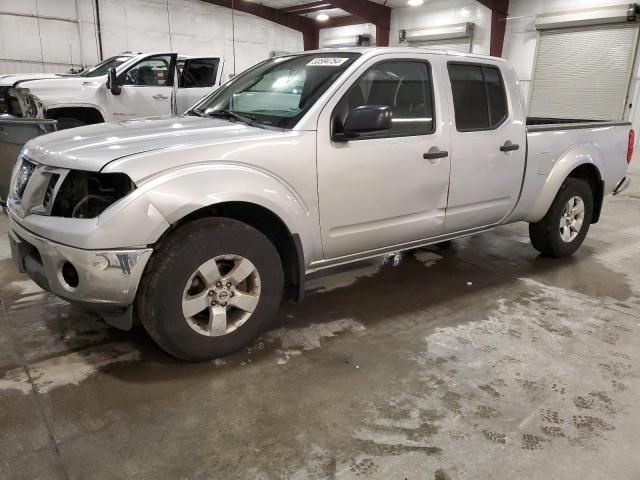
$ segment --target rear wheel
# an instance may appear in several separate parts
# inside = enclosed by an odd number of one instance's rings
[[[279,255],[272,243],[258,230],[235,220],[223,218],[206,218],[186,224],[167,239],[155,254],[149,271],[143,279],[137,305],[140,318],[148,333],[165,351],[178,358],[189,361],[202,361],[230,354],[253,341],[265,328],[278,311],[283,291],[283,270]]]
[[[533,246],[544,255],[559,257],[571,255],[580,247],[586,236],[590,226],[593,209],[593,193],[589,184],[583,179],[570,177],[565,180],[552,204],[544,218],[538,222],[529,224],[529,233]]]

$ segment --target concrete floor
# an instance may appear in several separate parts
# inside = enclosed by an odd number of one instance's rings
[[[607,200],[601,223],[594,225],[582,249],[572,258],[560,260],[540,258],[529,244],[526,224],[514,225],[404,257],[398,265],[367,263],[311,281],[305,303],[285,306],[276,325],[248,350],[223,360],[197,365],[177,362],[157,349],[141,329],[124,334],[44,293],[13,269],[5,240],[0,245],[1,308],[0,327],[0,478],[51,479],[282,479],[567,479],[640,478],[640,408],[640,175],[636,174],[634,186],[622,195]],[[633,167],[640,174],[639,157]]]

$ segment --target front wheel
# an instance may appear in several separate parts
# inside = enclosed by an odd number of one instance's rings
[[[143,279],[137,302],[138,313],[146,330],[161,348],[179,359],[190,361],[203,361],[227,355],[249,344],[261,333],[278,311],[283,291],[284,276],[279,254],[271,242],[260,232],[252,227],[232,219],[222,218],[207,218],[188,223],[168,237],[152,258],[153,263]]]
[[[583,179],[568,177],[562,185],[547,213],[540,221],[529,225],[530,238],[534,247],[543,254],[554,257],[561,257],[573,254],[582,245],[590,226],[593,209],[593,193],[589,184]]]

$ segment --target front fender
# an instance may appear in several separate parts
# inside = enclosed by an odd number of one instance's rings
[[[590,164],[594,166],[598,171],[601,177],[604,170],[604,156],[601,150],[593,144],[580,144],[569,148],[559,159],[554,165],[548,175],[539,196],[534,204],[525,220],[528,222],[536,222],[541,220],[545,216],[558,192],[562,184],[572,171],[581,165]]]
[[[227,162],[219,163],[194,164],[188,167],[169,170],[145,180],[133,194],[147,199],[169,224],[173,224],[190,214],[202,208],[225,202],[243,202],[255,204],[267,209],[279,217],[289,229],[290,233],[299,235],[306,254],[317,250],[314,240],[311,215],[303,200],[290,185],[280,178],[271,173],[254,166]],[[157,230],[147,243],[154,243],[159,237]]]

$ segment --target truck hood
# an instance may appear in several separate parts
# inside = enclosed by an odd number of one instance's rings
[[[205,118],[193,116],[182,116],[178,117],[160,117],[132,120],[116,123],[108,123],[70,129],[34,138],[25,145],[24,153],[38,163],[55,167],[92,171],[99,171],[107,164],[117,159],[141,153],[168,149],[179,150],[196,146],[205,147],[241,141],[248,141],[281,136],[282,132],[253,127],[220,119]]]
[[[62,102],[69,101],[69,103],[80,103],[85,99],[90,98],[95,94],[97,90],[103,89],[106,81],[106,77],[91,77],[91,78],[75,76],[58,76],[36,79],[26,79],[13,84],[18,88],[28,88],[31,94],[46,105],[56,104]]]
[[[25,82],[33,80],[50,79],[56,79],[69,78],[70,75],[57,74],[53,73],[22,73],[20,74],[12,74],[0,75],[0,87],[7,86],[13,86],[21,82]]]

